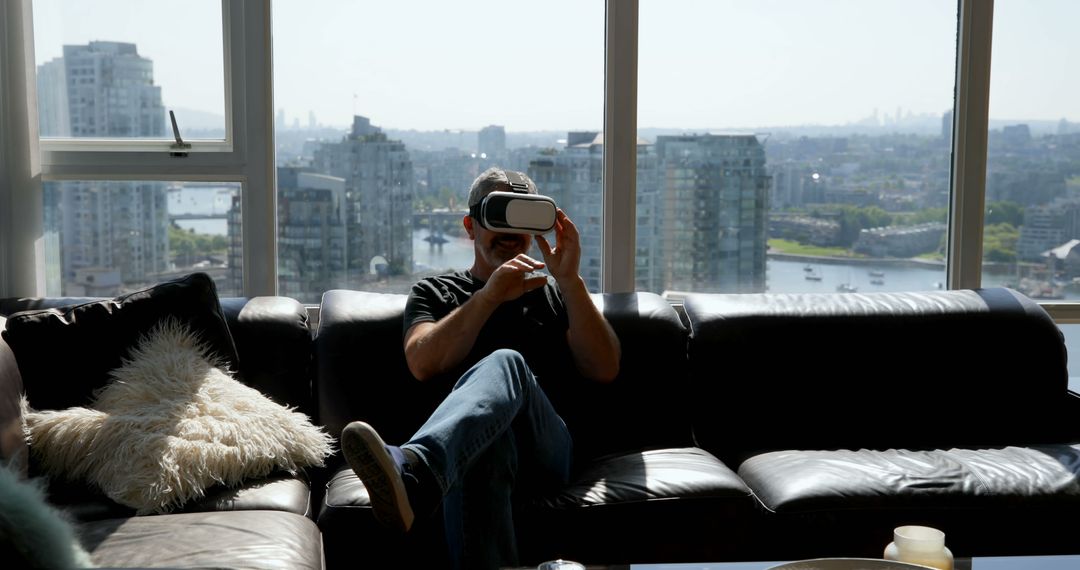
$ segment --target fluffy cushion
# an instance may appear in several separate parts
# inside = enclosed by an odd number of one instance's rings
[[[59,512],[45,502],[43,493],[38,486],[28,481],[20,480],[17,474],[0,464],[0,551],[3,555],[3,565],[10,568],[61,568],[94,567],[89,555],[81,546],[72,527]]]
[[[14,354],[31,404],[38,409],[62,409],[74,406],[85,406],[91,401],[94,391],[108,383],[110,372],[118,367],[142,335],[146,334],[164,317],[170,316],[190,325],[216,356],[221,358],[235,371],[239,364],[235,347],[217,296],[213,280],[204,273],[195,273],[182,278],[119,297],[64,308],[23,311],[9,316],[3,335]]]
[[[247,478],[263,477],[276,470],[294,471],[305,466],[320,465],[332,452],[332,437],[310,423],[307,417],[273,402],[259,392],[238,382],[223,368],[224,363],[182,323],[168,318],[143,338],[123,365],[111,373],[114,381],[99,392],[92,406],[40,412],[27,409],[24,415],[31,449],[48,473],[74,479],[85,479],[100,487],[112,500],[136,509],[140,513],[165,512],[201,495],[212,484],[235,485]]]

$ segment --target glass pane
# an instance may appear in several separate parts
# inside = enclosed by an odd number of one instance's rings
[[[281,0],[273,3],[279,233],[279,292],[306,302],[318,302],[324,290],[340,287],[405,293],[419,276],[472,266],[473,244],[462,229],[470,183],[485,168],[496,166],[527,172],[577,223],[583,235],[582,272],[593,291],[599,290],[600,184],[602,154],[598,136],[603,120],[603,52],[604,2],[565,0],[540,3],[508,3],[491,0],[453,3],[330,2],[314,4],[297,0]]]
[[[1080,3],[1070,0],[998,0],[994,6],[986,191],[987,215],[984,228],[983,285],[1008,285],[1036,299],[1080,299],[1080,248],[1075,248],[1080,237],[1080,74],[1075,73],[1075,55],[1080,52],[1080,40],[1071,24],[1080,19]]]
[[[225,130],[222,19],[220,0],[192,0],[181,4],[124,0],[33,0],[34,30],[41,137],[162,139],[173,137],[166,111],[174,110],[182,136],[186,139],[224,139]]]
[[[1058,325],[1063,334],[1067,351],[1068,359],[1069,390],[1080,393],[1080,325],[1072,324],[1067,325]]]
[[[636,289],[650,291],[794,292],[927,290],[941,287],[945,280],[944,249],[949,191],[950,130],[946,129],[953,104],[957,18],[956,2],[933,0],[829,0],[810,2],[791,0],[641,0],[640,9],[638,132],[639,136]]]
[[[132,291],[198,271],[213,276],[220,296],[239,296],[242,290],[240,215],[240,185],[235,183],[210,183],[139,181],[64,181],[43,183],[47,295],[108,297]]]

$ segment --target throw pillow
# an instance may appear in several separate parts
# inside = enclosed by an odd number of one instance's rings
[[[280,469],[294,472],[306,466],[321,465],[332,452],[332,437],[312,424],[306,416],[278,404],[230,376],[223,361],[183,323],[168,318],[143,338],[122,365],[110,374],[114,381],[99,392],[92,406],[53,411],[26,410],[24,414],[31,451],[49,474],[90,481],[116,502],[137,509],[139,514],[166,512],[204,494],[205,489],[215,484],[233,486],[248,478],[262,477]]]
[[[159,284],[151,288],[117,297],[64,308],[23,311],[9,316],[3,336],[15,355],[30,404],[38,409],[61,409],[89,404],[94,392],[109,382],[109,372],[117,368],[142,335],[151,330],[162,318],[170,316],[190,325],[208,347],[235,371],[239,364],[235,347],[219,301],[213,280],[204,273],[195,273],[180,279]]]
[[[4,553],[3,560],[5,567],[16,568],[59,568],[94,567],[89,555],[80,544],[72,527],[59,511],[47,504],[42,490],[33,482],[21,480],[17,474],[7,467],[0,465],[0,553]]]

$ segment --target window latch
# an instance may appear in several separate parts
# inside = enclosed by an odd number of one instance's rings
[[[189,143],[184,142],[180,134],[174,112],[170,109],[169,114],[172,128],[176,143],[170,144],[170,156],[177,157],[187,157],[188,153],[185,149],[190,149],[192,145]]]

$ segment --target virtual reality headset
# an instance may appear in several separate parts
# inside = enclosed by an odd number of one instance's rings
[[[553,199],[542,195],[528,193],[528,185],[523,181],[518,181],[507,172],[512,191],[494,191],[483,197],[480,202],[470,207],[470,215],[485,228],[493,232],[528,234],[544,234],[554,229],[556,218],[556,205]]]

